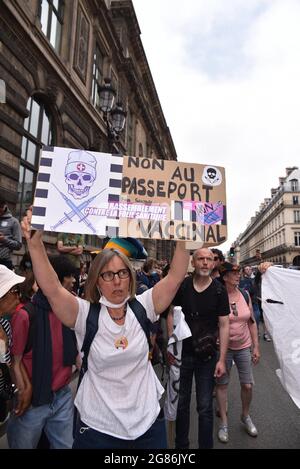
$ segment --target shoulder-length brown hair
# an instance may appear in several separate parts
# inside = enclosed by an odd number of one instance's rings
[[[102,271],[105,266],[110,262],[113,257],[118,256],[123,262],[128,269],[130,273],[130,277],[129,294],[131,299],[135,297],[136,291],[136,278],[135,273],[131,264],[128,258],[122,253],[116,250],[112,249],[105,249],[97,255],[93,261],[90,267],[87,279],[85,283],[84,290],[84,298],[88,301],[92,303],[98,303],[100,299],[100,293],[98,287],[98,281],[99,275]]]

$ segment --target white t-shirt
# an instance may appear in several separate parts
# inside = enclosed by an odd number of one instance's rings
[[[148,358],[149,346],[145,334],[133,312],[128,306],[124,325],[119,326],[111,318],[106,307],[102,305],[99,317],[99,327],[90,349],[88,360],[88,369],[83,378],[75,399],[75,404],[78,409],[82,421],[88,426],[98,431],[126,440],[136,439],[147,431],[155,421],[160,411],[159,400],[164,390],[158,379]],[[90,303],[85,300],[78,298],[79,310],[75,326],[75,331],[80,351],[82,345],[86,328],[86,321]],[[152,289],[151,289],[136,297],[144,307],[151,322],[157,321],[152,298]],[[126,338],[128,343],[127,348],[117,347],[116,341],[122,337]]]

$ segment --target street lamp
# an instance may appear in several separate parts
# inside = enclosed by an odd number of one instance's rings
[[[123,110],[121,102],[117,102],[114,108],[113,108],[116,95],[116,90],[112,87],[110,78],[104,78],[104,85],[98,86],[99,104],[100,109],[103,113],[103,117],[106,124],[108,142],[110,151],[114,152],[114,145],[119,139],[119,137],[124,128],[127,113]]]

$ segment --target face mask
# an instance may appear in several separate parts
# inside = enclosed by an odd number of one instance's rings
[[[118,304],[110,303],[112,302],[108,301],[103,295],[100,298],[99,303],[105,305],[103,306],[109,307],[114,309],[115,308],[119,308],[125,305],[130,297],[131,296],[127,296],[127,297],[122,303]]]

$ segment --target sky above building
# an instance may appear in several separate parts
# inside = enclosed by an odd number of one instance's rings
[[[224,166],[226,173],[228,227],[228,241],[220,246],[224,252],[244,229],[265,198],[270,196],[271,187],[278,187],[278,178],[285,175],[285,167],[300,165],[300,0],[132,0],[141,30],[141,37],[165,117],[173,138],[179,161]]]

